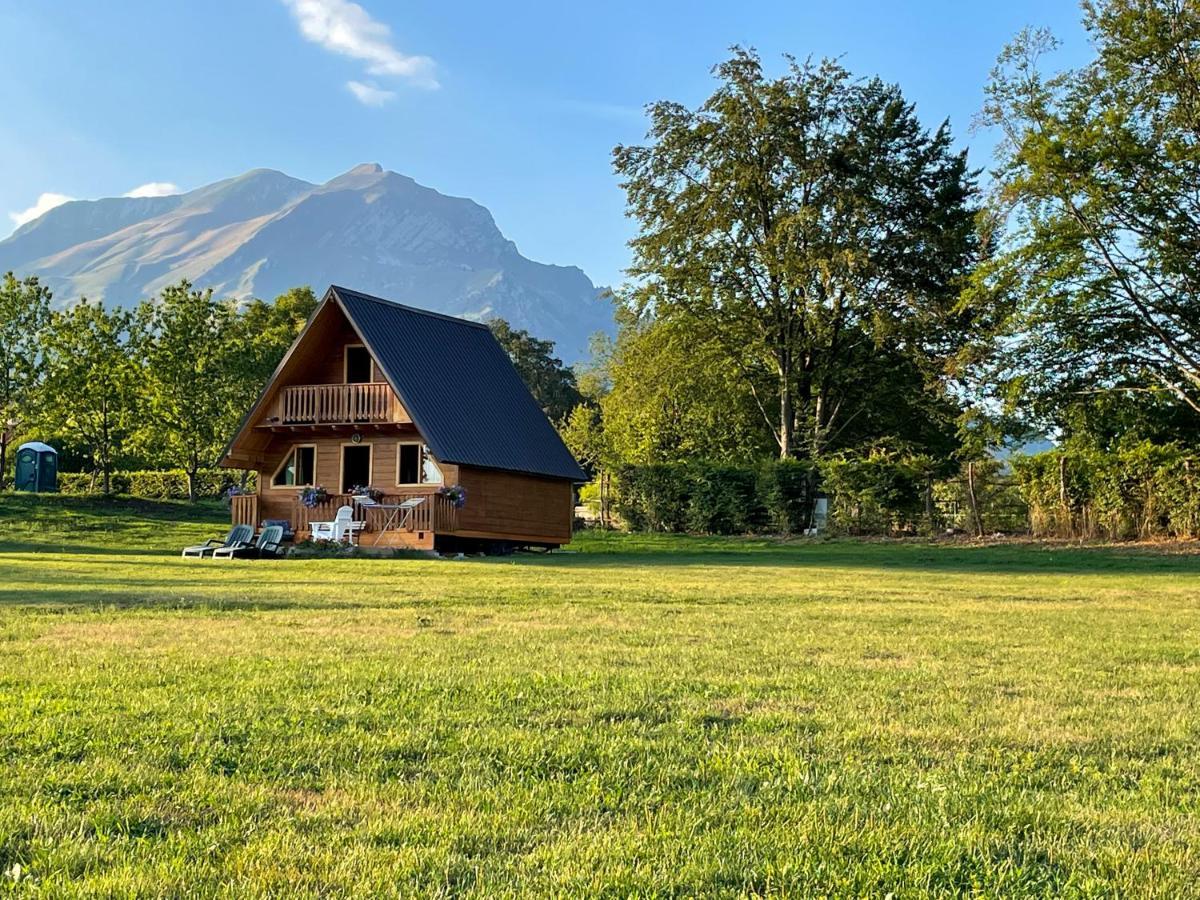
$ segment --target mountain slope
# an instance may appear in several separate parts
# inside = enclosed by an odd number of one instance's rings
[[[115,198],[67,203],[24,225],[0,244],[0,269],[38,275],[55,291],[56,301],[64,305],[84,296],[128,306],[183,278],[233,298],[272,297],[296,285],[309,284],[319,291],[334,282],[417,306],[476,319],[503,317],[515,326],[555,341],[564,360],[583,358],[590,333],[612,329],[611,308],[580,269],[541,264],[525,259],[498,229],[488,210],[470,200],[446,196],[375,164],[360,165],[320,186],[262,168],[177,196],[154,198]]]

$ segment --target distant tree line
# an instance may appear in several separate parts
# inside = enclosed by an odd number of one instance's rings
[[[116,466],[178,468],[186,473],[189,495],[194,497],[197,472],[211,466],[318,302],[310,288],[293,289],[270,302],[256,300],[241,304],[216,298],[210,290],[196,290],[184,280],[129,311],[84,299],[64,309],[51,308],[51,292],[34,277],[19,279],[9,272],[0,284],[0,393],[4,426],[0,439],[0,488],[8,484],[11,443],[24,435],[51,441],[60,449],[63,468],[93,471],[99,491],[110,492],[112,472]]]

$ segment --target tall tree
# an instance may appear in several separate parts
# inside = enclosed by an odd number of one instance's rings
[[[190,499],[195,499],[195,477],[200,468],[212,465],[244,412],[245,379],[237,336],[236,309],[232,303],[215,300],[211,290],[197,291],[186,280],[164,289],[157,300],[143,303],[138,312],[146,371],[146,404],[145,427],[140,437],[146,450],[164,462],[186,470]]]
[[[108,310],[100,303],[90,303],[85,300],[65,311],[53,313],[45,333],[44,348],[46,379],[42,418],[86,447],[91,454],[95,473],[100,475],[103,493],[110,493],[114,459],[136,422],[137,400],[143,373],[136,356],[131,352],[132,313],[121,309]]]
[[[526,331],[514,329],[504,319],[495,319],[488,323],[492,333],[507,353],[527,386],[548,417],[557,424],[563,422],[582,398],[577,385],[574,372],[555,356],[553,342],[535,338]]]
[[[976,291],[991,303],[1010,305],[1014,314],[998,347],[994,377],[1008,401],[1062,423],[1099,393],[1156,394],[1200,414],[1200,137],[1200,6],[1183,0],[1112,0],[1083,3],[1085,25],[1096,51],[1095,59],[1077,70],[1046,73],[1046,58],[1058,45],[1047,31],[1025,31],[1003,52],[988,88],[983,121],[1000,129],[995,206],[1004,251],[978,273]]]
[[[9,271],[0,282],[0,490],[7,486],[8,447],[19,428],[29,420],[38,400],[37,391],[43,370],[41,348],[43,333],[50,314],[51,292],[34,277],[19,279]]]
[[[834,61],[790,63],[786,75],[769,79],[755,53],[737,48],[731,59],[714,69],[721,85],[696,111],[665,101],[651,106],[649,144],[616,147],[613,160],[641,232],[631,243],[640,304],[666,319],[687,315],[699,338],[721,347],[773,432],[781,456],[821,452],[843,421],[860,413],[847,400],[861,377],[847,361],[881,346],[917,359],[932,380],[962,341],[967,315],[956,307],[962,280],[977,256],[973,179],[963,153],[954,153],[947,124],[929,134],[898,89],[875,79],[858,81]],[[774,397],[763,393],[762,384],[772,383]]]

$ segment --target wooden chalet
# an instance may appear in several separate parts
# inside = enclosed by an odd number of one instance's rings
[[[504,546],[558,546],[571,540],[574,484],[586,477],[518,375],[507,355],[485,325],[405,306],[333,285],[329,290],[224,452],[220,465],[257,471],[257,492],[232,498],[232,522],[259,527],[265,520],[288,520],[299,541],[309,536],[309,522],[332,520],[339,507],[350,505],[363,525],[358,537],[361,544],[455,551]],[[365,485],[383,493],[382,507],[365,507],[353,500],[352,489]],[[305,488],[320,485],[329,498],[312,509],[300,501]],[[441,489],[458,485],[465,490],[465,504],[459,509]],[[425,501],[392,517],[393,507],[418,497]]]

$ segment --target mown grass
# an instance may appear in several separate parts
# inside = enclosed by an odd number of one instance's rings
[[[224,564],[178,560],[177,547],[224,527],[220,507],[0,497],[0,890],[48,896],[513,895],[812,895],[1195,896],[1200,865],[1200,564],[1190,555],[1121,550],[590,536],[563,554],[484,560],[315,560]]]

